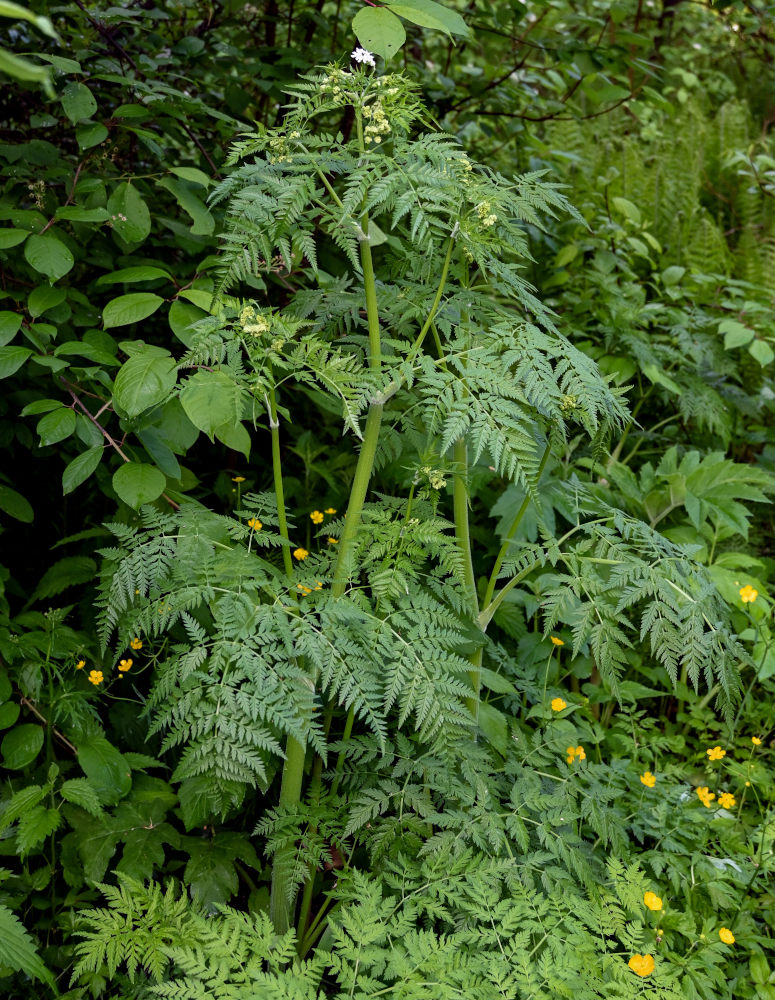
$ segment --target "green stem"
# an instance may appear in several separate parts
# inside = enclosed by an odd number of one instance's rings
[[[275,391],[273,386],[268,392],[268,400],[271,438],[274,487],[275,491],[280,535],[286,543],[283,547],[283,556],[285,572],[289,577],[293,576],[293,566],[292,562],[284,496],[280,447],[279,430],[280,426],[278,418]]]
[[[407,361],[412,362],[419,351],[426,335],[436,315],[446,283],[457,229],[457,222],[449,239],[441,275],[434,300],[426,320],[413,344],[407,357]]]
[[[463,558],[464,583],[469,605],[469,612],[473,621],[478,620],[479,610],[470,533],[468,493],[467,485],[468,465],[466,437],[461,437],[454,444],[453,456],[456,467],[453,488],[453,507],[456,542]],[[474,719],[478,720],[481,680],[482,647],[480,647],[468,657],[472,667],[468,674],[474,692],[467,700],[467,706]]]
[[[506,535],[496,558],[488,583],[483,603],[486,609],[492,601],[501,567],[524,515],[528,508],[530,501],[530,494],[526,493],[525,497]],[[539,483],[550,454],[550,444],[547,442],[539,467],[535,482]]]

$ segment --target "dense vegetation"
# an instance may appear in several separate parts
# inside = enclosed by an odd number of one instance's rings
[[[775,114],[775,17],[766,5],[675,0],[349,3],[240,2],[22,7],[0,0],[0,442],[0,532],[0,991],[9,998],[369,998],[774,1000],[775,627],[770,623],[775,491]]]

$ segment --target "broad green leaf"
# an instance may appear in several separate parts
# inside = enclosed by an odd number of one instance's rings
[[[151,225],[150,213],[144,200],[134,185],[126,182],[117,187],[109,198],[107,207],[114,232],[129,244],[141,244],[150,233]]]
[[[12,248],[23,242],[30,234],[26,231],[13,228],[0,228],[0,250]]]
[[[642,220],[642,216],[639,208],[634,203],[623,197],[613,197],[611,200],[613,205],[619,213],[626,217],[631,222],[635,225],[639,226]]]
[[[140,292],[122,295],[110,301],[103,310],[103,324],[105,329],[128,325],[147,318],[158,310],[164,300],[161,296],[148,292]]]
[[[31,724],[24,724],[16,727],[6,734],[1,744],[0,749],[5,767],[12,770],[22,769],[34,761],[43,746],[44,738],[43,728],[39,725]]]
[[[84,208],[77,206],[60,206],[55,213],[55,217],[60,220],[88,223],[100,223],[106,221],[109,217],[107,210],[104,208]]]
[[[198,372],[186,382],[180,394],[180,401],[191,422],[213,440],[216,429],[223,429],[225,425],[235,426],[241,421],[243,405],[241,388],[224,372]]]
[[[38,66],[28,60],[18,56],[4,48],[0,47],[0,72],[18,80],[43,84],[47,92],[53,96],[53,89],[50,83],[50,70],[46,67]]]
[[[138,437],[155,463],[167,478],[178,481],[181,476],[181,468],[172,450],[164,439],[157,427],[151,426],[137,432]]]
[[[14,374],[21,366],[33,353],[32,349],[16,346],[5,346],[0,348],[0,379],[6,378]]]
[[[5,906],[0,903],[0,965],[23,972],[54,987],[53,975],[47,970],[38,953],[33,940],[17,917]]]
[[[184,167],[174,167],[170,168],[170,172],[183,179],[191,182],[203,187],[208,187],[211,182],[211,178],[205,173],[198,168],[182,166]]]
[[[34,512],[32,507],[28,501],[19,493],[9,487],[0,484],[0,509],[17,520],[27,523],[33,522]]]
[[[87,123],[76,127],[76,139],[80,148],[83,150],[89,149],[105,141],[108,136],[108,129],[103,124],[97,123]]]
[[[44,284],[32,290],[28,296],[27,305],[28,310],[33,318],[37,318],[50,309],[54,308],[62,303],[66,297],[66,290],[61,287],[53,286],[49,284]]]
[[[85,84],[73,82],[66,86],[61,96],[61,101],[64,112],[73,124],[91,117],[97,109],[97,102],[90,90]]]
[[[563,247],[556,255],[554,263],[555,267],[562,268],[575,259],[579,251],[578,245],[574,244],[570,244]]]
[[[210,311],[213,305],[213,296],[212,292],[201,289],[192,288],[183,290],[179,293],[179,296],[186,299],[204,311]]]
[[[775,357],[775,353],[769,343],[762,339],[756,339],[750,345],[748,350],[749,354],[759,362],[762,367],[771,363]]]
[[[661,276],[663,284],[667,287],[670,287],[680,282],[686,272],[686,268],[676,265],[674,265],[667,268],[662,272]]]
[[[131,771],[120,752],[104,737],[96,736],[78,741],[78,759],[82,769],[103,805],[115,804],[128,793],[131,787]]]
[[[22,409],[20,416],[30,416],[50,412],[62,406],[62,401],[53,399],[39,399],[29,404]]]
[[[233,424],[227,423],[215,429],[214,433],[216,438],[229,448],[242,454],[248,459],[250,454],[251,442],[250,434],[242,423]]]
[[[63,440],[74,432],[76,424],[76,415],[73,409],[66,407],[62,407],[45,415],[37,424],[37,432],[40,438],[40,446],[47,446]]]
[[[22,323],[22,314],[8,310],[2,310],[0,313],[0,348],[10,343],[20,328]]]
[[[397,2],[387,1],[387,6],[395,13],[417,25],[443,31],[449,35],[455,34],[464,36],[469,34],[469,30],[464,20],[457,11],[451,10],[432,0],[401,0]]]
[[[26,243],[24,249],[24,255],[29,264],[38,272],[46,275],[51,281],[55,281],[62,277],[70,271],[74,264],[74,259],[70,250],[62,241],[52,234],[31,234]]]
[[[479,671],[482,683],[491,691],[502,694],[516,695],[517,691],[512,683],[508,679],[488,668],[481,667]]]
[[[62,475],[63,496],[69,494],[93,474],[98,465],[104,452],[103,445],[96,445],[74,458],[65,468]]]
[[[726,319],[719,323],[718,332],[724,334],[724,345],[725,349],[733,349],[749,343],[754,337],[754,330],[735,320],[731,319]]]
[[[7,0],[0,0],[0,17],[11,18],[14,20],[24,20],[30,22],[43,33],[56,41],[60,40],[49,18],[35,14],[29,8]]]
[[[172,391],[177,381],[176,360],[169,355],[161,356],[154,350],[136,354],[128,359],[117,374],[114,385],[114,403],[128,416],[133,417],[166,400]]]
[[[406,33],[403,25],[397,16],[384,7],[363,7],[353,18],[352,27],[361,45],[373,53],[380,56],[387,61],[399,50],[406,40]]]
[[[102,285],[120,283],[130,283],[156,280],[160,278],[171,280],[169,272],[157,266],[140,265],[123,269],[101,276],[95,284]]]
[[[164,178],[158,183],[172,193],[179,205],[191,218],[193,223],[191,230],[192,235],[210,235],[214,232],[215,224],[214,217],[199,198],[182,183],[169,178]]]
[[[501,753],[505,753],[508,747],[508,724],[507,717],[500,711],[487,702],[481,702],[478,708],[478,722],[480,731],[491,745]]]
[[[194,335],[192,325],[207,314],[191,303],[184,302],[179,298],[173,301],[170,307],[168,315],[168,321],[171,329],[178,339],[187,347],[191,347]]]
[[[6,702],[0,706],[0,730],[6,729],[15,724],[20,714],[20,705],[14,702]]]
[[[114,473],[112,481],[113,488],[120,499],[133,508],[138,508],[157,499],[163,493],[166,483],[166,478],[156,467],[145,463],[129,462],[124,464]]]
[[[97,563],[88,556],[77,555],[62,558],[47,569],[31,597],[31,601],[55,597],[71,586],[80,586],[93,580],[97,571]]]

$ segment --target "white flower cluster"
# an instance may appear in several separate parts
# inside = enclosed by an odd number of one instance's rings
[[[246,305],[241,312],[239,319],[245,333],[257,336],[270,331],[270,325],[266,318],[254,310],[252,306]]]
[[[495,224],[497,220],[497,214],[491,213],[489,201],[484,201],[477,206],[477,213],[483,227],[488,228]]]
[[[391,128],[381,102],[377,101],[372,105],[365,105],[362,110],[363,118],[367,120],[364,130],[364,140],[366,144],[373,142],[377,144],[381,143],[382,139],[382,134],[390,133]]]
[[[351,59],[360,64],[365,64],[374,67],[376,66],[374,55],[367,50],[359,46],[351,54]]]

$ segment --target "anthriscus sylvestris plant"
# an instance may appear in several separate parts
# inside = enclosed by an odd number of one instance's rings
[[[672,677],[719,687],[722,708],[733,701],[742,651],[727,626],[724,609],[703,570],[647,524],[602,502],[588,485],[558,478],[554,507],[566,520],[543,521],[541,480],[571,439],[586,438],[593,453],[628,417],[621,397],[562,333],[522,275],[531,227],[574,209],[538,172],[510,179],[470,159],[454,138],[434,130],[411,83],[400,73],[380,74],[364,59],[352,70],[333,65],[300,78],[281,126],[241,136],[231,154],[232,172],[215,193],[227,212],[217,295],[179,364],[175,395],[193,424],[239,451],[268,434],[273,461],[260,490],[241,493],[234,517],[186,501],[177,511],[145,506],[136,525],[112,525],[118,545],[105,553],[101,624],[104,643],[144,636],[165,641],[148,707],[193,816],[212,823],[257,795],[258,829],[272,860],[270,907],[250,931],[262,937],[253,983],[321,940],[319,958],[292,973],[313,997],[327,963],[348,997],[359,983],[409,982],[414,953],[435,953],[443,996],[528,996],[532,977],[551,983],[559,949],[576,934],[578,959],[561,981],[578,996],[631,996],[633,973],[611,954],[588,976],[595,932],[616,913],[616,933],[628,956],[640,950],[639,928],[624,916],[640,905],[642,873],[603,865],[578,833],[585,813],[565,776],[548,792],[539,776],[558,759],[566,777],[587,758],[582,746],[565,748],[571,733],[566,722],[533,746],[514,723],[522,692],[509,675],[514,653],[490,636],[492,624],[522,581],[544,568],[554,573],[541,607],[546,633],[563,624],[572,638],[567,654],[592,656],[600,681],[615,693],[630,651],[640,647]],[[109,937],[113,972],[123,957],[116,933],[131,896],[150,921],[171,927],[183,950],[131,961],[158,983],[194,970],[203,917],[176,900],[125,885],[110,896],[118,924],[99,916],[82,947],[82,969],[97,968]],[[289,423],[313,428],[335,411],[353,456],[352,473],[331,502],[308,514],[286,504],[285,437]],[[518,488],[521,496],[488,566],[473,518],[471,481],[483,475]],[[452,929],[469,993],[453,992],[460,972],[433,923]],[[496,911],[514,963],[498,986],[502,941],[487,921]],[[524,541],[519,530],[528,510],[540,526],[535,542]],[[388,947],[400,958],[362,960],[357,949]],[[223,935],[248,933],[234,914],[219,918]],[[476,925],[488,941],[474,954],[463,928]],[[603,824],[599,837],[622,848],[621,826]],[[564,832],[561,839],[542,832],[547,809]],[[382,885],[368,881],[372,864],[386,873]],[[676,996],[666,978],[653,996]],[[224,950],[213,983],[233,959]],[[569,919],[577,906],[583,927]]]

